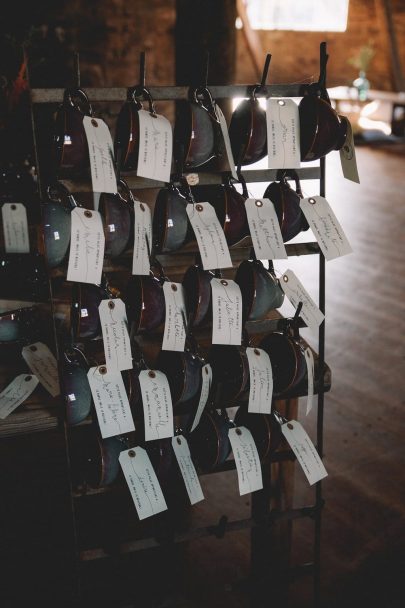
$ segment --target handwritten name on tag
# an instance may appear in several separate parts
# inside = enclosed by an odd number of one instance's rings
[[[113,145],[111,135],[107,125],[103,120],[94,118],[84,115],[83,122],[89,150],[92,184],[92,188],[94,192],[109,193],[117,194],[117,182],[115,173]]]
[[[41,342],[36,342],[36,343],[26,346],[22,350],[22,356],[33,374],[37,377],[39,381],[50,394],[54,397],[60,394],[59,376],[58,373],[57,362],[53,354],[48,347],[48,346]]]
[[[352,249],[344,232],[334,213],[326,199],[320,196],[312,197],[301,199],[300,206],[327,261],[343,256],[352,252]]]
[[[241,345],[242,329],[242,297],[239,285],[231,280],[213,278],[211,281],[212,299],[212,312],[213,316],[212,327],[212,343],[216,344],[237,345]]]
[[[120,452],[119,461],[133,500],[139,519],[141,520],[159,513],[167,509],[167,505],[158,480],[146,450],[138,446],[122,452]]]
[[[189,498],[192,505],[204,499],[204,497],[198,476],[190,454],[189,446],[185,438],[181,435],[172,438],[172,446],[181,472]]]
[[[313,405],[314,389],[314,359],[312,351],[308,346],[305,350],[305,357],[307,369],[308,386],[307,387],[307,394],[306,415],[308,415],[312,409]]]
[[[114,299],[102,300],[99,306],[99,313],[102,331],[106,365],[109,371],[118,370],[118,371],[132,369],[132,357],[130,341],[128,330],[128,324],[125,305],[121,298]]]
[[[246,352],[249,366],[250,380],[250,387],[248,409],[249,413],[255,413],[270,414],[271,412],[273,387],[273,379],[271,363],[268,355],[264,350],[257,348],[253,348],[247,347]]]
[[[95,407],[101,434],[103,438],[106,438],[134,431],[135,427],[132,416],[130,406],[121,373],[117,370],[109,371],[104,365],[90,368],[87,375]]]
[[[312,331],[316,331],[325,318],[323,313],[319,309],[294,272],[288,269],[282,276],[280,281],[280,285],[288,299],[296,309],[301,301],[303,305],[300,314],[307,325]]]
[[[149,111],[141,110],[138,112],[139,122],[139,151],[138,158],[137,175],[143,177],[168,182],[170,181],[170,177],[172,158],[172,128],[170,123],[164,116],[160,115],[152,116]]]
[[[300,168],[299,112],[297,104],[292,99],[267,99],[266,106],[267,137],[268,147],[268,166],[271,169],[286,168]]]
[[[269,199],[246,199],[245,204],[249,227],[250,232],[255,253],[257,259],[285,259],[288,257],[283,240],[280,227],[274,205]]]
[[[345,178],[356,183],[360,183],[357,165],[354,141],[352,129],[350,121],[346,118],[343,119],[347,121],[347,132],[345,141],[342,148],[340,150],[340,158],[343,174]]]
[[[295,420],[290,421],[281,425],[282,432],[296,456],[298,461],[302,468],[311,486],[328,475],[322,461],[318,454],[314,445],[305,430],[299,422]]]
[[[225,235],[212,205],[206,201],[202,203],[188,204],[186,210],[196,238],[204,270],[233,267]]]
[[[100,213],[77,207],[71,211],[71,240],[67,276],[68,281],[96,284],[100,285],[103,265],[105,241],[102,220]]]
[[[134,241],[133,250],[132,273],[134,275],[146,276],[149,275],[150,269],[150,261],[147,241],[151,247],[152,239],[152,225],[150,208],[145,203],[134,200]]]
[[[240,496],[259,490],[263,488],[262,474],[259,456],[252,436],[250,432],[246,427],[241,426],[229,429],[229,436],[234,456],[237,469],[239,488]]]
[[[217,104],[215,107],[217,117],[219,121],[224,144],[225,148],[225,151],[230,171],[235,180],[238,180],[238,178],[235,167],[235,162],[232,151],[228,128],[225,117],[220,107]]]
[[[26,209],[24,205],[20,203],[5,203],[2,207],[2,216],[5,252],[10,253],[29,253],[30,249],[29,240],[29,233]]]
[[[169,384],[166,376],[163,372],[156,370],[142,370],[139,375],[139,379],[143,403],[145,430],[145,440],[147,441],[169,437],[174,437],[173,409]]]
[[[212,369],[209,363],[202,367],[202,381],[199,402],[193,423],[191,429],[191,433],[197,427],[200,421],[203,412],[209,397],[210,390],[212,381]]]
[[[38,380],[35,375],[19,374],[0,394],[0,419],[5,419],[9,415],[30,396],[38,384]]]
[[[185,324],[186,310],[183,284],[166,281],[163,285],[163,291],[165,299],[166,312],[164,333],[162,346],[162,350],[177,351],[184,352],[186,336],[186,329]]]

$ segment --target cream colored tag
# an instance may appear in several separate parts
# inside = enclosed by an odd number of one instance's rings
[[[162,350],[175,351],[183,352],[185,347],[186,333],[185,321],[186,317],[186,311],[184,293],[184,289],[181,283],[173,283],[169,281],[165,281],[163,285],[163,289],[165,300],[165,323]]]
[[[202,383],[200,395],[199,402],[193,423],[191,428],[191,432],[197,427],[200,421],[203,412],[209,397],[210,390],[212,381],[212,369],[209,363],[202,367]]]
[[[273,381],[272,369],[270,359],[267,353],[263,349],[247,347],[246,352],[249,365],[250,381],[250,387],[248,409],[250,413],[270,414],[272,405]]]
[[[170,182],[173,143],[172,142],[172,128],[170,123],[164,116],[160,115],[152,116],[147,110],[141,110],[138,112],[139,122],[139,151],[138,158],[137,175],[143,177],[157,180],[165,182]]]
[[[141,389],[144,413],[145,433],[145,440],[147,441],[174,436],[173,409],[169,384],[166,376],[163,372],[156,370],[142,370],[139,375],[139,380]]]
[[[195,234],[204,270],[233,267],[225,235],[212,205],[206,201],[202,203],[188,204],[186,208],[189,219]]]
[[[128,324],[125,305],[121,298],[114,299],[102,300],[99,306],[99,313],[102,331],[106,364],[109,371],[117,370],[120,371],[130,369],[133,367],[131,348],[128,330]]]
[[[285,259],[288,257],[283,240],[280,227],[274,205],[269,199],[247,199],[245,204],[249,227],[256,258],[259,260],[266,259]]]
[[[76,207],[71,213],[71,238],[67,277],[68,281],[96,284],[100,284],[102,274],[104,255],[105,240],[102,219],[99,212]]]
[[[89,150],[92,184],[92,188],[94,192],[117,194],[117,182],[115,173],[113,145],[110,132],[105,122],[101,119],[84,116],[83,123],[86,135]]]
[[[172,446],[180,469],[191,504],[193,505],[202,500],[204,500],[204,497],[200,483],[195,467],[192,460],[188,444],[185,438],[181,435],[172,438]]]
[[[240,496],[254,492],[263,488],[262,474],[260,461],[256,446],[250,431],[245,427],[241,426],[229,429],[229,437],[237,469]]]
[[[299,110],[297,105],[292,99],[281,99],[269,98],[266,103],[267,138],[268,146],[268,168],[272,169],[287,168],[300,168],[300,162]]]
[[[151,212],[149,206],[142,202],[134,201],[134,241],[133,252],[132,275],[148,276],[150,272],[150,262],[147,242],[147,238],[151,248],[152,240],[152,229]]]
[[[167,509],[167,505],[158,480],[146,450],[138,446],[122,452],[120,452],[119,461],[132,497],[139,519],[142,520],[157,514]]]
[[[41,342],[36,342],[36,343],[26,346],[22,350],[22,355],[31,371],[48,392],[54,397],[60,394],[60,389],[57,362],[53,354],[48,347],[48,346]]]
[[[357,165],[354,141],[353,136],[352,128],[350,122],[346,118],[347,122],[347,133],[345,141],[343,146],[340,150],[340,157],[343,174],[345,178],[356,183],[360,183]]]
[[[328,475],[322,461],[314,445],[305,430],[299,422],[295,420],[290,421],[281,425],[282,432],[296,456],[298,461],[302,468],[311,486]]]
[[[228,128],[225,117],[220,107],[216,104],[216,113],[219,120],[227,158],[230,171],[231,171],[232,176],[236,181],[238,178],[235,167],[235,162],[232,151]]]
[[[212,300],[212,343],[216,344],[237,345],[241,345],[242,329],[242,297],[240,288],[238,284],[231,280],[214,278],[211,280]]]
[[[19,374],[0,394],[0,419],[4,419],[8,416],[31,395],[39,382],[35,375],[23,374]]]
[[[28,225],[26,209],[24,205],[20,203],[5,203],[2,207],[2,216],[4,239],[4,244],[6,253],[29,253],[30,250]]]
[[[325,318],[323,314],[319,309],[296,275],[292,270],[287,270],[282,276],[280,280],[280,285],[288,299],[296,309],[301,301],[303,305],[300,315],[311,330],[316,331]]]
[[[305,350],[305,356],[307,368],[307,375],[308,381],[307,394],[306,415],[308,415],[312,409],[313,405],[314,389],[314,358],[311,350],[308,346]]]

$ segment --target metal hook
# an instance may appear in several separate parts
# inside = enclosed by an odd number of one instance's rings
[[[75,52],[74,55],[74,73],[75,87],[80,90],[81,83],[80,62],[79,52]]]
[[[139,82],[141,87],[145,89],[146,83],[146,54],[143,50],[140,54],[140,71]]]

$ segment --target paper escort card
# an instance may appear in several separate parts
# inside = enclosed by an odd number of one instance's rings
[[[237,469],[240,496],[259,490],[263,488],[262,474],[260,461],[256,446],[250,431],[245,427],[242,426],[229,429],[229,437]]]
[[[105,122],[101,119],[84,116],[83,123],[86,135],[89,150],[92,184],[92,188],[94,192],[107,193],[117,193],[117,181],[115,173],[113,144],[110,132]]]
[[[214,278],[211,280],[212,302],[212,343],[216,344],[237,345],[241,345],[242,329],[242,297],[240,287],[232,280]]]
[[[315,196],[302,199],[300,203],[301,208],[327,261],[346,255],[353,251],[344,232],[334,213],[326,199],[320,196]]]
[[[157,514],[167,509],[167,505],[158,480],[146,450],[138,446],[122,452],[120,452],[119,461],[133,500],[139,519],[142,520]]]
[[[104,349],[106,365],[109,371],[117,370],[120,371],[130,369],[133,367],[130,339],[128,331],[128,324],[125,305],[121,299],[117,298],[115,299],[102,300],[99,306],[99,313],[103,338]]]
[[[10,414],[29,397],[39,383],[38,379],[35,375],[23,374],[19,374],[0,394],[0,419],[5,419]]]
[[[285,259],[288,257],[282,236],[280,227],[274,205],[269,199],[246,199],[245,205],[252,242],[257,259]]]
[[[225,236],[214,209],[212,205],[206,201],[202,203],[188,204],[186,210],[196,238],[204,270],[233,267],[228,247]]]
[[[269,98],[266,103],[267,140],[268,144],[268,168],[272,169],[287,168],[300,168],[300,157],[299,112],[297,104],[292,99],[281,99]]]
[[[347,133],[345,141],[342,148],[340,150],[340,157],[343,174],[345,178],[356,183],[360,183],[357,165],[353,135],[352,129],[350,121],[346,118],[343,119],[347,121]]]
[[[225,152],[227,157],[229,168],[234,179],[238,181],[238,178],[235,167],[235,160],[233,156],[229,133],[225,117],[220,107],[216,104],[216,113],[219,121],[225,148]]]
[[[22,350],[22,356],[33,374],[34,374],[47,391],[54,397],[60,394],[60,389],[57,362],[53,354],[48,347],[48,346],[41,342],[36,342],[36,343],[26,346]]]
[[[134,200],[134,239],[133,250],[132,275],[148,276],[150,271],[150,266],[149,249],[151,248],[152,240],[152,227],[151,212],[149,206],[142,202]]]
[[[106,438],[134,431],[135,427],[126,391],[121,372],[115,370],[109,371],[106,366],[91,367],[87,375],[95,407],[101,434],[103,438]]]
[[[29,253],[30,250],[28,225],[26,209],[24,205],[20,203],[5,203],[2,207],[2,218],[4,238],[4,245],[6,253]]]
[[[282,432],[296,456],[298,461],[302,468],[307,478],[310,485],[313,485],[328,475],[322,461],[318,454],[314,445],[305,430],[299,422],[294,419],[281,425]]]
[[[308,415],[312,409],[313,405],[314,389],[314,359],[312,351],[308,346],[305,350],[305,357],[307,369],[308,386],[307,387],[307,394],[306,415]]]
[[[296,275],[292,270],[288,270],[281,276],[280,285],[288,299],[295,308],[297,308],[300,301],[303,304],[300,315],[311,330],[316,331],[325,318],[323,313],[319,309]]]
[[[210,390],[212,381],[212,369],[209,363],[202,367],[202,382],[200,395],[199,402],[193,423],[191,428],[191,432],[197,427],[200,421],[203,412],[209,397]]]
[[[138,176],[165,182],[170,182],[170,178],[172,159],[172,150],[173,146],[172,141],[173,140],[171,123],[163,115],[152,115],[149,111],[143,110],[138,110],[139,124],[139,149],[137,171]]]
[[[68,281],[96,284],[100,284],[102,274],[104,255],[105,240],[102,219],[99,212],[78,207],[71,211],[71,237],[67,277]]]
[[[189,498],[192,505],[205,499],[204,497],[200,483],[195,467],[191,458],[189,447],[187,441],[181,434],[172,438],[172,446],[181,472]]]
[[[251,413],[271,414],[273,387],[273,379],[271,363],[268,355],[263,349],[247,347],[246,352],[249,366],[250,384],[248,411]]]
[[[145,440],[147,441],[169,437],[173,437],[174,433],[173,410],[169,384],[166,376],[163,372],[156,370],[142,370],[139,375],[139,379],[143,403],[145,430]]]
[[[165,301],[166,312],[164,333],[162,346],[162,350],[177,351],[183,352],[185,347],[186,333],[185,321],[186,317],[186,310],[183,284],[165,281],[163,285],[163,290]]]

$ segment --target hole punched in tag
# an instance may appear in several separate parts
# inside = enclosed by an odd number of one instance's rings
[[[279,100],[278,103],[280,106],[284,106],[285,105],[285,101],[283,100]]]
[[[202,212],[204,208],[203,207],[201,204],[197,204],[196,206],[196,210],[200,212]]]
[[[228,282],[224,279],[223,279],[220,281],[223,286],[228,286]]]
[[[260,352],[259,350],[255,348],[254,350],[254,354],[258,356],[260,356]]]
[[[111,299],[110,301],[109,299],[108,306],[111,310],[115,308],[115,304]]]
[[[288,276],[284,275],[283,276],[283,281],[287,283],[289,279],[288,280]]]
[[[92,126],[97,127],[98,127],[98,122],[93,118],[91,121]]]
[[[262,207],[263,205],[263,201],[259,200],[257,200],[256,199],[255,204],[258,207]]]
[[[35,345],[31,345],[33,346],[30,346],[30,350],[33,352],[37,351],[37,347]]]
[[[177,287],[176,285],[172,283],[171,285],[171,289],[175,292],[177,291]]]
[[[294,427],[292,423],[288,422],[287,425],[287,427],[291,430],[295,429],[294,428]]]
[[[100,366],[99,368],[99,372],[101,375],[105,375],[107,373],[107,369],[106,366]]]
[[[89,218],[93,217],[93,215],[91,211],[87,210],[84,213],[85,217]]]
[[[316,205],[316,200],[313,198],[309,198],[308,201],[309,203],[314,205],[315,203]]]
[[[140,209],[144,212],[145,211],[145,207],[143,203],[140,203]]]
[[[236,434],[240,436],[241,434],[242,436],[242,432],[240,428],[236,428]]]
[[[129,457],[134,458],[136,456],[136,452],[135,451],[131,449],[130,451],[129,449],[128,455]]]
[[[11,207],[12,210],[16,210],[17,208],[15,204],[12,204]]]
[[[25,379],[26,382],[29,382],[31,380],[32,376],[26,376]]]
[[[179,446],[180,444],[181,446],[181,441],[180,437],[177,437],[176,440]]]
[[[148,375],[150,378],[154,378],[156,377],[156,373],[154,371],[150,370],[148,373]]]

